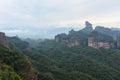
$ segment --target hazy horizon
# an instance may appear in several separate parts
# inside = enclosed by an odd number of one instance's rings
[[[26,38],[35,39],[37,40],[38,39],[54,39],[54,37],[58,34],[64,33],[68,34],[69,31],[73,29],[73,30],[78,31],[83,29],[84,28],[85,28],[85,26],[83,27],[51,27],[53,28],[47,27],[37,27],[33,29],[32,27],[28,26],[27,25],[24,29],[22,28],[16,28],[10,27],[12,28],[8,27],[10,28],[0,28],[0,29],[4,29],[0,31],[3,32],[7,35],[5,36],[11,37],[15,37],[16,36],[22,39],[28,39]],[[114,28],[108,28],[114,30],[119,30],[120,32],[120,28],[115,27],[117,28],[112,27]],[[96,26],[92,28],[95,29],[95,27],[98,27]],[[108,27],[100,26],[106,28]],[[30,30],[25,30],[28,29]]]
[[[13,36],[17,35],[21,37],[27,37],[40,38],[53,37],[53,30],[59,31],[57,33],[61,32],[65,32],[73,28],[77,29],[82,29],[84,26],[84,22],[86,21],[90,21],[90,23],[92,23],[94,28],[98,25],[107,27],[108,28],[120,28],[120,5],[119,6],[120,2],[119,0],[94,0],[96,1],[88,0],[59,0],[61,1],[55,0],[50,0],[52,1],[46,0],[4,0],[0,0],[0,31],[6,32],[7,36]],[[59,28],[64,31],[60,31],[53,28]],[[63,28],[68,28],[70,29],[63,30]],[[50,29],[51,33],[47,32],[48,29],[49,31]],[[42,33],[40,32],[43,31]]]

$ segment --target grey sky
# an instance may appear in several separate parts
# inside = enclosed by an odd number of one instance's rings
[[[120,27],[120,0],[0,0],[0,27],[6,27],[13,26],[18,29],[18,27],[24,26],[22,29],[26,26],[34,26],[31,28],[38,27],[49,27],[53,26],[62,27],[60,26],[67,27],[71,26],[78,27],[84,27],[84,22],[86,21],[90,21],[94,26],[99,25],[105,26],[108,27]],[[15,30],[12,32],[20,32],[20,30]],[[24,31],[27,33],[27,30]]]

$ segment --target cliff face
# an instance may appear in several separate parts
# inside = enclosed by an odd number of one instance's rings
[[[7,39],[5,35],[5,33],[1,32],[0,33],[0,44],[7,48],[9,48],[9,44]]]
[[[93,37],[89,37],[88,40],[88,46],[95,48],[99,49],[97,48],[103,48],[108,49],[112,47],[112,43],[100,41],[102,42],[99,41],[96,41]]]
[[[81,45],[80,44],[79,38],[76,37],[72,37],[69,41],[69,43],[67,45],[70,47]]]
[[[55,40],[56,42],[64,44],[70,47],[82,45],[80,46],[85,45],[87,45],[87,40],[86,36],[83,32],[79,31],[76,31],[72,30],[68,32],[70,33],[68,35],[66,34],[57,34],[59,35],[55,36]]]
[[[55,41],[59,43],[64,44],[70,47],[75,46],[81,45],[80,44],[79,38],[75,37],[67,38],[68,37],[64,38],[62,35],[61,33],[61,35],[57,35],[55,38]]]
[[[108,49],[114,46],[114,41],[112,37],[107,35],[102,34],[96,31],[94,31],[89,35],[88,40],[88,46],[95,48],[104,48]]]

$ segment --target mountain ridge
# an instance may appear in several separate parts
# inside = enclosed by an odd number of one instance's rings
[[[87,21],[88,22],[85,22],[86,27],[81,30],[77,31],[72,30],[68,32],[70,33],[68,34],[64,34],[66,33],[59,34],[55,36],[55,41],[60,43],[68,45],[69,47],[82,45],[85,46],[90,46],[94,48],[104,48],[119,47],[120,45],[120,41],[119,37],[120,35],[120,31],[116,31],[108,28],[106,28],[103,26],[96,26],[96,28],[94,29],[92,28],[92,24]],[[110,38],[112,39],[108,38],[113,41],[112,42],[108,41],[106,41],[107,39],[107,37],[112,37]],[[101,33],[101,38],[98,39],[100,40],[97,40],[100,35]],[[89,38],[90,38],[90,37],[94,39],[91,39],[91,42]],[[103,38],[102,38],[103,36],[107,36]],[[95,33],[92,32],[97,32],[97,34]],[[93,33],[93,36],[90,35]],[[99,39],[103,39],[102,41]],[[95,38],[96,35],[96,40]]]

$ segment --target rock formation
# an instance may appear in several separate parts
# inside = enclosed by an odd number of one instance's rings
[[[78,32],[73,30],[72,30],[68,32],[70,33],[68,35],[66,34],[61,33],[63,34],[57,34],[59,35],[55,36],[55,41],[59,43],[64,44],[70,47],[82,45],[80,46],[88,44],[87,43],[87,39],[84,33],[83,33],[79,31]]]
[[[0,33],[0,44],[7,48],[9,48],[9,44],[7,39],[5,35],[5,33],[1,32]]]
[[[56,36],[55,37],[55,41],[59,43],[64,44],[70,47],[79,45],[79,42],[76,36],[76,39],[75,37],[73,38],[74,37],[68,38],[69,37],[65,34],[60,34]]]
[[[69,41],[69,43],[67,44],[69,47],[78,46],[80,45],[80,41],[78,37],[72,37]]]
[[[99,49],[97,48],[103,48],[107,49],[111,48],[111,46],[109,42],[100,42],[96,41],[93,37],[89,37],[88,40],[88,46],[95,48]]]
[[[92,29],[92,24],[87,21],[84,23],[86,24],[86,28]]]
[[[84,28],[81,30],[87,33],[89,33],[93,31],[93,29],[92,24],[87,21],[85,23],[85,28]]]
[[[55,37],[55,41],[66,45],[70,47],[77,46],[89,46],[95,48],[104,48],[108,49],[114,47],[120,47],[120,31],[113,30],[109,28],[106,28],[102,26],[96,26],[96,27],[93,31],[92,24],[87,21],[85,23],[85,28],[81,29],[83,30],[77,31],[72,30],[67,34],[60,34]]]

